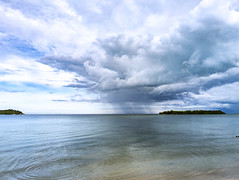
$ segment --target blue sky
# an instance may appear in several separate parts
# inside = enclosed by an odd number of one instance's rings
[[[27,113],[156,113],[160,111],[172,109],[178,110],[193,109],[218,109],[231,113],[239,112],[239,20],[239,1],[235,0],[126,0],[119,1],[107,0],[57,0],[53,1],[43,0],[0,0],[0,109],[14,108]]]

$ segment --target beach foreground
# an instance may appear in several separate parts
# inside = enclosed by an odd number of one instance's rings
[[[235,137],[239,134],[239,115],[233,115],[118,115],[26,115],[22,116],[0,116],[0,179],[46,179],[103,180],[117,179],[128,180],[154,180],[158,179],[169,180],[192,179],[196,180],[207,179],[232,180],[239,179],[239,175],[238,171],[239,167],[239,139]]]

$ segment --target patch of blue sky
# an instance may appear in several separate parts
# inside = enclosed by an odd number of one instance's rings
[[[45,84],[32,83],[28,82],[2,82],[4,81],[0,82],[0,91],[11,92],[34,92],[32,93],[44,92],[53,94],[56,93],[73,93],[71,92],[76,91],[70,88],[62,87],[53,87],[49,85]]]
[[[0,93],[1,91],[8,92],[25,92],[25,90],[22,86],[21,88],[21,85],[14,83],[4,82],[0,82]]]
[[[31,90],[36,90],[42,92],[42,91],[53,92],[60,92],[62,93],[71,91],[68,89],[70,88],[60,87],[54,87],[50,85],[46,84],[42,84],[34,83],[25,82],[23,83],[22,84],[22,85],[30,90],[33,89]]]
[[[34,83],[16,82],[18,83],[12,82],[0,82],[0,91],[15,92],[37,92],[42,91],[40,92],[45,91],[52,91],[53,89],[47,85],[45,85]]]
[[[46,84],[40,84],[36,83],[24,82],[22,85],[26,87],[30,90],[30,89],[34,90],[45,91],[51,91],[52,89],[52,87]]]
[[[30,42],[16,38],[15,36],[8,35],[4,37],[0,40],[0,50],[1,56],[11,54],[24,56],[31,57],[35,58],[44,56],[44,54],[43,53],[38,51],[32,46]]]
[[[8,72],[1,72],[0,70],[0,75],[6,75],[10,73]]]
[[[0,0],[3,2],[8,3],[12,2],[12,0]]]

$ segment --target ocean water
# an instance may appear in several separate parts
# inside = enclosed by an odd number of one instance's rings
[[[198,180],[213,179],[217,180],[224,179],[239,179],[239,138],[235,138],[239,133],[239,115],[26,115],[22,116],[0,116],[0,180],[26,179],[53,180],[149,180],[182,180],[188,179]]]

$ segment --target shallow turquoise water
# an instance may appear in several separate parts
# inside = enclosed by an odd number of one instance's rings
[[[19,179],[72,179],[76,180],[101,179],[126,179],[130,180],[143,179],[176,179],[239,179],[239,138],[234,137],[239,134],[239,115],[26,115],[22,116],[0,116],[0,180]]]

